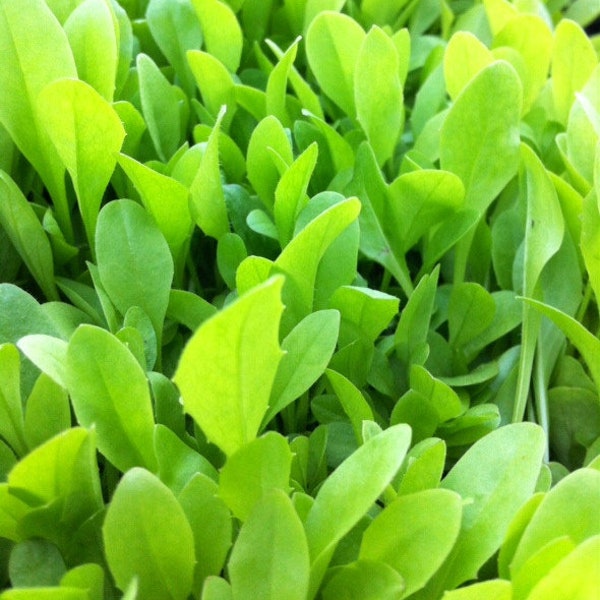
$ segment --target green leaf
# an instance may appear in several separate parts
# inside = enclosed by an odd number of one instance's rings
[[[164,317],[167,309],[174,267],[168,245],[152,217],[138,204],[130,200],[118,200],[107,204],[100,213],[96,233],[96,252],[99,273],[102,284],[111,300],[123,316],[133,306],[139,306],[150,317],[159,341],[159,351]]]
[[[445,589],[452,589],[465,581],[475,578],[479,569],[498,548],[512,519],[519,508],[533,493],[539,473],[545,442],[543,430],[538,426],[531,423],[520,423],[502,427],[488,434],[472,446],[451,470],[441,483],[441,487],[454,491],[470,502],[463,507],[463,517],[458,540],[443,565],[416,598],[427,598],[436,597]]]
[[[322,579],[326,566],[337,543],[366,513],[393,478],[401,464],[410,442],[410,427],[400,424],[389,428],[368,441],[351,455],[324,481],[306,518],[305,525],[311,556],[311,591],[316,592]]]
[[[25,0],[16,4],[10,0],[3,0],[0,4],[0,55],[4,57],[5,67],[0,72],[0,122],[7,130],[19,149],[33,166],[47,186],[57,211],[57,219],[63,232],[69,241],[72,237],[72,228],[64,182],[64,168],[39,120],[37,112],[37,98],[42,89],[54,80],[65,77],[77,78],[76,67],[66,34],[44,0]]]
[[[444,593],[443,600],[512,600],[513,596],[511,582],[499,578],[490,580],[470,585],[465,587],[450,591]]]
[[[534,14],[520,14],[509,20],[503,28],[494,36],[493,45],[494,49],[506,47],[513,50],[518,58],[518,64],[513,65],[519,73],[523,86],[523,94],[522,115],[527,114],[546,83],[549,69],[553,43],[553,37],[549,26],[543,18]],[[505,56],[510,57],[510,53]]]
[[[529,558],[549,543],[562,536],[568,536],[576,545],[600,533],[600,472],[593,469],[579,469],[561,480],[542,500],[522,534],[510,565],[513,576],[521,570]]]
[[[333,354],[337,342],[339,327],[339,313],[333,309],[313,312],[306,317],[286,336],[281,345],[284,354],[278,368],[271,392],[269,408],[262,423],[267,423],[279,412],[309,389],[323,373]]]
[[[192,235],[193,225],[189,204],[189,190],[182,184],[173,178],[160,173],[124,154],[119,154],[118,159],[119,163],[139,193],[143,204],[158,226],[169,246],[174,262],[178,267],[177,272],[182,270],[188,241]],[[167,197],[169,202],[164,202]]]
[[[152,474],[141,468],[134,468],[124,475],[116,489],[106,514],[103,527],[103,537],[108,564],[119,588],[125,591],[132,579],[137,578],[140,597],[150,600],[185,600],[191,592],[195,559],[193,533],[182,508],[171,491]]]
[[[419,393],[436,411],[440,423],[459,417],[464,412],[464,408],[457,393],[447,384],[441,380],[432,376],[423,366],[417,364],[413,364],[410,369],[410,381],[411,389]]]
[[[216,123],[208,139],[207,146],[198,170],[190,188],[190,208],[192,216],[197,225],[202,229],[204,233],[218,239],[229,231],[229,224],[219,165],[219,137],[220,125],[226,110],[224,106],[219,113]]]
[[[575,99],[575,93],[581,91],[599,61],[592,42],[583,29],[574,21],[567,19],[563,19],[557,24],[554,34],[554,42],[552,52],[552,92],[556,114],[560,123],[566,125],[571,107]]]
[[[268,432],[261,437],[248,443],[229,457],[220,472],[219,485],[219,495],[227,504],[235,516],[242,521],[246,521],[256,504],[264,494],[273,489],[278,489],[287,492],[292,456],[286,439],[275,432]]]
[[[236,286],[236,273],[237,269],[241,263],[247,256],[247,250],[243,240],[240,236],[235,233],[226,233],[219,238],[217,248],[217,265],[220,273],[230,290],[234,290]]]
[[[161,481],[165,484],[176,494],[181,493],[193,476],[200,473],[216,480],[218,476],[217,471],[206,458],[191,448],[170,429],[163,425],[157,424],[154,431],[154,448],[158,465],[158,475]]]
[[[31,203],[29,203],[13,179],[5,171],[0,171],[0,224],[5,231],[10,241],[44,293],[49,300],[58,300],[58,293],[54,280],[54,264],[51,246],[43,227],[36,215]]]
[[[139,92],[143,114],[153,143],[160,160],[167,162],[174,154],[180,144],[181,131],[179,97],[175,89],[169,82],[152,59],[144,53],[137,54],[136,63],[139,80]]]
[[[438,569],[449,554],[457,539],[461,525],[462,511],[462,499],[457,493],[443,489],[431,489],[412,494],[400,496],[384,509],[365,530],[360,549],[360,559],[384,562],[394,568],[404,579],[406,586],[404,594],[409,595],[422,588]],[[443,515],[444,519],[432,519],[432,515]]]
[[[62,587],[68,587],[79,588],[85,591],[88,595],[88,600],[103,600],[104,596],[105,578],[104,569],[99,565],[95,563],[88,563],[79,565],[69,570],[62,578],[60,583]]]
[[[483,287],[476,283],[464,282],[452,288],[448,310],[449,342],[456,347],[465,346],[490,326],[494,318],[496,308],[494,300],[490,293]]]
[[[169,304],[167,310],[167,317],[185,325],[189,330],[194,331],[198,328],[200,324],[217,312],[217,308],[196,294],[182,290],[178,290],[172,289],[169,298]]]
[[[405,461],[406,471],[402,473],[399,485],[396,486],[399,494],[408,494],[421,491],[427,489],[438,487],[440,481],[443,473],[446,455],[446,446],[443,440],[436,438],[428,438],[413,446],[410,450]]]
[[[89,595],[86,590],[69,587],[64,587],[52,587],[20,588],[10,589],[2,593],[0,597],[3,600],[89,600]]]
[[[498,61],[480,71],[464,89],[450,109],[442,125],[440,143],[440,168],[453,172],[460,177],[466,189],[466,207],[476,209],[481,215],[498,194],[516,173],[519,161],[519,129],[521,98],[521,85],[515,70],[505,62]],[[489,169],[488,165],[494,163],[494,169]]]
[[[288,127],[293,123],[287,109],[287,92],[288,80],[292,66],[296,57],[299,42],[301,38],[297,38],[289,47],[279,60],[271,72],[267,81],[266,94],[266,108],[267,114],[276,116],[281,121],[284,126]]]
[[[354,77],[354,97],[357,119],[364,131],[377,159],[378,164],[382,165],[393,156],[396,146],[402,133],[404,122],[404,114],[403,91],[400,79],[400,60],[395,46],[391,38],[380,27],[374,26],[367,34],[362,42],[356,59]]]
[[[580,217],[581,221],[581,236],[580,247],[588,274],[589,280],[598,302],[600,297],[600,212],[597,199],[596,194],[589,194],[585,199],[583,203],[583,212]],[[600,176],[599,178],[599,187],[600,185]]]
[[[354,97],[355,83],[355,70],[361,47],[366,35],[358,23],[349,16],[330,11],[323,11],[314,18],[308,27],[306,34],[306,51],[309,65],[316,78],[321,90],[330,98],[350,117],[354,118],[356,114],[356,109]]]
[[[87,83],[93,88],[108,102],[112,102],[115,90],[118,64],[119,40],[120,33],[115,16],[109,3],[104,0],[85,0],[78,5],[64,22],[64,28],[69,40],[73,53],[79,79]]]
[[[558,600],[582,600],[593,597],[598,591],[598,578],[600,574],[597,557],[600,552],[600,535],[596,535],[582,543],[554,567],[535,587],[528,596],[528,600],[542,600],[550,595]]]
[[[276,189],[281,175],[276,165],[274,154],[279,156],[289,166],[293,160],[292,148],[288,137],[280,121],[275,116],[268,116],[259,122],[252,132],[248,146],[247,155],[247,163],[248,179],[264,205],[269,209],[273,208]]]
[[[0,344],[0,434],[18,456],[24,455],[27,451],[27,445],[24,433],[24,420],[21,402],[20,381],[20,360],[19,353],[16,347],[10,343]]]
[[[38,97],[38,111],[40,118],[68,171],[72,178],[89,243],[93,246],[97,217],[104,194],[116,164],[116,155],[119,151],[125,137],[125,131],[119,117],[107,100],[89,85],[79,80],[63,79],[50,84],[44,88]]]
[[[263,496],[242,526],[232,551],[228,566],[233,594],[236,600],[274,599],[305,600],[309,586],[309,553],[305,533],[300,520],[289,498],[281,490],[273,490]]]
[[[229,582],[220,577],[214,576],[210,576],[205,581],[205,583],[202,589],[202,593],[201,600],[233,600],[233,594]]]
[[[490,65],[494,60],[493,55],[483,43],[469,31],[459,31],[450,38],[444,54],[444,76],[448,93],[452,100],[456,100],[462,91],[479,72]]]
[[[403,577],[395,570],[382,562],[359,560],[342,566],[331,571],[332,575],[323,589],[322,596],[323,600],[336,600],[340,598],[351,600],[392,600],[403,596],[405,586]]]
[[[320,261],[328,248],[357,217],[360,210],[360,202],[356,197],[340,201],[324,211],[299,232],[283,250],[275,262],[273,272],[286,274],[286,280],[283,291],[283,299],[287,309],[284,317],[287,323],[291,322],[295,324],[312,311],[315,291],[315,282]]]
[[[68,388],[78,421],[85,427],[95,427],[98,438],[98,449],[122,472],[134,466],[146,466],[154,471],[156,464],[153,446],[154,421],[148,383],[144,373],[134,356],[116,337],[104,330],[93,326],[83,325],[78,329],[70,340],[67,352],[66,376]]]
[[[201,325],[183,351],[174,379],[181,392],[185,409],[201,427],[208,439],[229,455],[255,438],[267,408],[273,383],[282,354],[279,344],[279,322],[283,307],[280,299],[283,282],[282,278],[273,278],[244,295]]]
[[[348,416],[352,424],[356,438],[359,444],[363,442],[362,428],[364,421],[374,421],[374,416],[371,408],[361,392],[350,380],[333,370],[327,369],[326,374],[329,381],[344,410]]]
[[[297,217],[308,202],[308,198],[306,194],[310,179],[316,164],[319,150],[318,144],[312,143],[290,166],[283,174],[275,190],[275,197],[273,209],[274,218],[278,233],[278,237],[282,247],[288,244],[292,238]]]
[[[162,52],[174,68],[181,85],[189,97],[194,96],[195,82],[188,63],[186,54],[189,49],[200,48],[203,40],[202,30],[192,4],[189,0],[181,2],[172,2],[168,0],[151,0],[148,4],[146,15],[148,26],[153,37]]]
[[[233,11],[227,4],[218,0],[191,0],[200,22],[207,51],[224,64],[231,73],[235,73],[239,67],[242,53],[243,43],[242,31]]]
[[[71,411],[67,391],[45,374],[41,374],[27,400],[24,424],[24,432],[28,447],[32,449],[38,446],[71,427]]]
[[[196,562],[194,576],[194,590],[197,594],[204,584],[204,589],[211,577],[219,574],[223,569],[232,541],[232,519],[231,514],[225,503],[218,495],[218,486],[214,481],[203,474],[198,472],[188,483],[177,498],[183,509],[190,524],[194,538]]]
[[[11,584],[16,588],[53,586],[58,585],[66,571],[66,567],[63,558],[55,545],[43,539],[32,539],[18,543],[12,549],[8,565]]]

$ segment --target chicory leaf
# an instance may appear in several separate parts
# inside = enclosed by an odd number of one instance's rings
[[[148,382],[140,365],[131,352],[114,336],[102,329],[84,324],[72,335],[67,352],[66,371],[67,385],[78,421],[84,427],[95,427],[99,450],[122,472],[134,466],[145,466],[155,471],[156,461],[153,445],[154,420]]]
[[[97,217],[104,194],[116,164],[116,155],[121,148],[125,135],[125,131],[119,117],[107,100],[100,95],[94,88],[82,81],[70,79],[61,79],[50,84],[43,89],[38,97],[38,114],[60,157],[72,178],[89,243],[93,247]]]
[[[125,591],[133,578],[137,578],[140,595],[149,600],[185,600],[191,592],[195,559],[193,536],[190,525],[181,506],[171,491],[158,478],[140,467],[127,471],[119,483],[107,511],[103,526],[103,537],[108,564],[119,588]]]
[[[174,379],[182,394],[184,407],[202,429],[209,440],[221,448],[227,455],[231,455],[245,444],[254,439],[267,409],[272,386],[282,354],[279,344],[279,322],[283,308],[280,297],[284,279],[278,276],[258,286],[203,323],[188,343],[181,356]]]

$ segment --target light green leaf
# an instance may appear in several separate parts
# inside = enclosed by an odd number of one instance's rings
[[[247,164],[248,178],[254,189],[263,203],[269,210],[273,208],[276,188],[280,178],[280,174],[276,165],[274,153],[280,157],[287,165],[291,165],[293,158],[291,143],[280,121],[275,116],[268,116],[259,122],[253,131],[248,145],[247,156]]]
[[[18,350],[12,343],[0,344],[0,434],[18,456],[24,455],[27,451],[27,446],[24,434],[24,421],[21,403],[20,380],[20,359]]]
[[[451,37],[444,54],[444,76],[448,93],[454,101],[472,79],[483,69],[489,66],[494,60],[493,55],[483,43],[469,31],[459,31]]]
[[[552,57],[552,91],[557,118],[562,124],[566,125],[569,113],[575,98],[575,92],[581,91],[599,61],[593,44],[583,29],[574,21],[567,19],[563,19],[556,25]]]
[[[511,581],[499,579],[490,580],[474,584],[468,586],[444,593],[443,600],[513,600]]]
[[[174,154],[180,144],[181,128],[179,97],[175,89],[166,78],[152,59],[145,54],[139,53],[136,59],[136,63],[139,80],[139,92],[143,114],[153,143],[160,160],[167,162]]]
[[[224,64],[231,73],[235,73],[239,68],[243,47],[243,38],[240,26],[234,13],[227,4],[218,0],[191,0],[200,21],[207,51]]]
[[[520,14],[508,21],[498,34],[494,36],[493,49],[507,47],[516,51],[519,58],[519,63],[523,65],[524,72],[514,65],[521,78],[523,88],[523,94],[522,115],[527,114],[540,93],[547,80],[553,45],[553,37],[549,26],[540,16],[532,14]]]
[[[107,511],[103,526],[103,537],[108,564],[119,588],[125,591],[132,580],[136,576],[140,596],[148,600],[185,600],[191,592],[195,559],[192,531],[182,508],[171,491],[152,474],[141,468],[134,468],[124,475],[115,491]]]
[[[258,502],[241,529],[232,551],[228,566],[233,593],[235,600],[277,600],[283,598],[291,600],[305,600],[309,585],[309,552],[305,533],[300,520],[289,498],[281,490],[271,490]]]
[[[355,84],[354,77],[356,65],[361,47],[366,35],[358,23],[349,16],[331,11],[322,11],[314,18],[308,27],[306,34],[306,51],[309,65],[314,74],[321,89],[330,98],[350,117],[354,118],[356,114],[354,96]]]
[[[234,515],[242,521],[247,521],[254,507],[263,495],[274,489],[279,489],[287,493],[292,456],[288,443],[284,437],[272,431],[250,442],[228,457],[227,461],[220,471],[219,484],[219,495],[227,504]]]
[[[292,125],[292,120],[287,109],[287,92],[288,80],[297,52],[300,38],[297,38],[289,47],[279,60],[271,72],[267,81],[266,94],[266,108],[267,114],[276,116],[281,121],[284,126],[288,127]]]
[[[116,164],[116,156],[121,147],[126,134],[119,117],[107,100],[89,85],[81,81],[72,79],[62,79],[50,84],[43,89],[38,98],[38,109],[41,121],[56,148],[59,155],[72,178],[89,243],[93,247],[97,217],[104,194]]]
[[[146,12],[146,19],[152,36],[163,53],[175,70],[181,86],[189,97],[194,96],[195,82],[188,63],[186,54],[189,49],[200,48],[203,40],[202,29],[191,2],[187,0],[175,2],[168,0],[150,0]]]
[[[72,568],[63,576],[60,583],[61,587],[69,587],[81,589],[88,595],[86,600],[103,600],[104,596],[105,578],[105,573],[103,568],[96,563],[85,563]]]
[[[449,342],[458,348],[470,342],[492,324],[496,310],[496,306],[492,295],[481,285],[471,282],[464,282],[452,288],[448,310]]]
[[[27,200],[13,179],[5,171],[0,171],[0,224],[27,267],[46,296],[50,300],[58,300],[58,293],[54,280],[54,265],[51,245],[41,223],[37,217],[31,204]]]
[[[108,102],[112,102],[115,91],[118,61],[119,28],[109,3],[105,0],[85,0],[76,7],[64,23],[64,28],[69,40],[73,53],[79,79],[87,83],[93,88]]]
[[[416,598],[427,598],[436,597],[445,589],[452,589],[465,581],[475,578],[478,570],[498,548],[512,519],[521,505],[532,495],[538,477],[545,446],[545,438],[542,428],[531,423],[520,423],[502,427],[490,433],[474,444],[455,465],[441,483],[441,487],[458,493],[469,502],[463,506],[463,517],[458,540],[443,565]]]
[[[19,149],[33,166],[47,186],[57,211],[57,219],[63,232],[69,241],[72,237],[72,228],[64,182],[64,167],[37,116],[37,98],[40,91],[48,84],[57,79],[65,77],[77,78],[77,72],[66,34],[44,0],[26,0],[16,3],[11,0],[3,0],[0,4],[0,51],[5,67],[0,70],[0,122],[7,130]]]
[[[596,535],[580,544],[576,549],[556,565],[536,586],[528,596],[528,600],[543,600],[549,596],[557,600],[586,600],[595,596],[598,592],[598,581],[600,577],[600,570],[598,559],[600,552],[600,535]]]
[[[232,541],[232,516],[224,501],[218,496],[218,483],[201,473],[197,473],[188,483],[177,498],[182,507],[191,526],[194,538],[196,562],[194,576],[194,590],[197,594],[202,588],[204,583],[204,590],[211,577],[219,574],[223,569]]]
[[[581,221],[581,239],[580,246],[589,278],[590,285],[594,291],[597,301],[600,303],[600,213],[596,194],[589,194],[585,199],[583,205],[583,212],[580,217]]]
[[[410,427],[400,424],[389,428],[372,438],[352,454],[324,481],[306,518],[305,525],[311,556],[311,589],[314,594],[318,588],[331,554],[337,543],[366,513],[395,475],[403,460],[410,443]]]
[[[283,174],[275,190],[275,198],[273,212],[280,242],[283,247],[289,243],[293,236],[295,222],[299,214],[308,202],[307,189],[314,169],[316,165],[319,150],[318,143],[312,143],[290,166]]]
[[[383,562],[378,562],[360,559],[354,562],[338,567],[331,571],[331,577],[323,588],[322,596],[323,600],[337,600],[341,598],[348,600],[392,600],[403,597],[405,586],[403,577],[395,570]]]
[[[460,177],[466,189],[466,206],[482,213],[516,173],[519,161],[519,129],[521,98],[521,85],[515,70],[505,62],[498,61],[480,71],[464,89],[450,109],[442,125],[440,143],[440,168],[453,172]],[[494,163],[494,170],[488,167]]]
[[[198,226],[202,229],[205,234],[218,239],[229,231],[229,224],[219,165],[219,134],[221,122],[225,114],[226,107],[223,107],[219,113],[217,120],[209,137],[203,157],[198,170],[190,188],[190,208],[192,216]]]
[[[151,215],[138,204],[130,200],[119,200],[108,203],[101,211],[98,220],[96,235],[96,253],[99,273],[102,285],[119,312],[123,315],[133,306],[138,306],[150,317],[156,333],[160,351],[161,345],[163,323],[169,301],[169,296],[174,269],[169,247]]]
[[[338,339],[339,323],[339,313],[335,310],[323,310],[311,313],[306,317],[286,336],[281,345],[284,354],[279,365],[270,396],[269,408],[263,420],[264,424],[269,422],[275,415],[309,389],[323,373],[333,354]]]
[[[576,545],[600,533],[600,474],[597,470],[584,468],[573,472],[563,479],[545,495],[525,529],[513,557],[510,567],[513,576],[521,570],[529,558],[553,540],[562,536],[568,536]]]
[[[221,448],[227,455],[231,455],[242,446],[255,438],[267,408],[273,383],[282,354],[279,344],[279,322],[283,308],[280,298],[283,278],[273,278],[244,295],[201,325],[183,351],[174,379],[181,392],[185,409],[200,426],[209,440]]]
[[[367,34],[360,47],[356,60],[354,78],[354,99],[358,121],[362,127],[373,149],[379,165],[383,165],[393,155],[403,129],[404,117],[403,88],[400,79],[400,60],[395,46],[389,35],[375,25]]]
[[[105,330],[89,325],[83,325],[75,333],[68,344],[66,372],[67,385],[78,421],[83,427],[95,427],[98,440],[98,449],[122,472],[134,466],[146,466],[154,471],[156,464],[153,445],[154,421],[148,383],[144,373],[136,359],[118,339]]]
[[[441,565],[456,542],[460,529],[462,513],[462,499],[457,493],[443,489],[430,489],[407,495],[400,496],[385,508],[365,530],[360,549],[360,558],[369,560],[385,562],[402,575],[406,584],[405,595],[409,595],[422,588]],[[443,515],[443,519],[432,519],[432,515]]]

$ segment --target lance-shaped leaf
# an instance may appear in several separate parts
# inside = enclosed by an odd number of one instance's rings
[[[391,427],[370,439],[342,463],[323,483],[305,520],[305,527],[309,545],[311,560],[311,590],[314,594],[318,588],[337,542],[362,518],[393,478],[400,466],[409,447],[411,435],[410,428],[403,423]]]
[[[58,293],[54,279],[54,264],[51,246],[43,227],[36,215],[32,205],[27,200],[17,185],[7,173],[0,171],[0,224],[6,232],[12,244],[44,293],[49,300],[58,300]]]
[[[169,248],[154,220],[143,207],[131,200],[119,200],[106,205],[100,213],[96,234],[96,252],[101,283],[112,302],[123,316],[133,306],[137,306],[144,310],[152,322],[157,336],[159,350],[162,337],[163,321],[167,310],[174,267]]]
[[[399,71],[400,60],[395,46],[391,38],[379,27],[373,26],[364,39],[356,59],[354,97],[358,119],[373,149],[379,165],[383,165],[393,154],[400,137],[404,123],[403,91]]]
[[[214,127],[209,137],[202,161],[190,189],[191,196],[190,207],[194,220],[204,233],[217,239],[229,231],[229,223],[219,167],[219,137],[220,125],[226,111],[226,107],[222,107]]]
[[[12,344],[0,344],[0,435],[9,444],[16,455],[20,456],[26,454],[27,446],[24,434],[24,418],[21,403],[20,380],[20,361],[18,349]]]
[[[64,167],[37,115],[37,97],[41,90],[49,83],[57,79],[67,77],[77,78],[76,67],[66,34],[44,0],[26,0],[16,3],[11,0],[1,0],[0,5],[0,54],[3,58],[3,67],[0,71],[0,121],[25,157],[35,168],[48,188],[57,209],[57,219],[67,239],[73,235],[64,183]]]
[[[536,288],[544,267],[559,249],[563,239],[565,225],[555,188],[542,163],[535,153],[526,145],[522,144],[521,194],[527,201],[527,213],[523,267],[523,289],[526,296],[533,298],[537,296]],[[513,412],[513,422],[521,420],[525,410],[537,338],[540,326],[539,315],[532,314],[530,308],[525,305],[523,312],[522,350],[520,360],[517,392]]]
[[[142,468],[135,468],[126,473],[118,485],[108,509],[103,527],[103,537],[107,561],[119,589],[126,590],[133,578],[137,579],[140,596],[149,600],[185,600],[192,590],[194,565],[195,561],[193,534],[183,509],[171,491],[155,476]]]
[[[227,3],[216,0],[191,0],[200,21],[207,51],[222,62],[230,72],[235,73],[239,67],[242,53],[243,43],[242,31],[235,15]]]
[[[327,249],[339,236],[358,216],[360,209],[360,203],[357,197],[343,200],[327,209],[309,223],[285,248],[275,262],[273,272],[286,274],[286,282],[283,293],[283,299],[287,309],[285,317],[287,323],[293,322],[297,323],[302,318],[312,312],[315,282],[320,261]]]
[[[267,114],[275,115],[286,127],[292,126],[292,121],[286,107],[288,78],[297,53],[298,45],[300,38],[297,38],[282,56],[277,64],[270,73],[266,89],[266,106]]]
[[[99,450],[122,472],[134,466],[145,466],[153,471],[156,466],[153,444],[154,421],[148,381],[139,363],[130,351],[115,336],[100,328],[84,324],[72,335],[67,352],[67,385],[78,421],[83,427],[95,427]]]
[[[306,536],[299,517],[289,498],[281,490],[273,490],[263,496],[243,525],[233,548],[228,566],[234,598],[238,600],[254,600],[258,598],[266,600],[277,600],[283,598],[291,600],[305,600],[309,584],[309,554]]]
[[[73,79],[63,79],[50,84],[43,89],[38,98],[38,107],[40,118],[68,171],[72,179],[89,242],[93,245],[97,218],[103,196],[116,164],[116,156],[121,148],[126,133],[119,117],[108,101],[89,85],[81,81]]]
[[[109,2],[105,0],[86,0],[77,6],[69,16],[63,25],[73,52],[79,78],[92,86],[107,102],[112,102],[116,84],[120,32]]]
[[[282,278],[273,278],[252,290],[202,324],[188,343],[182,354],[174,379],[181,392],[185,409],[201,427],[208,439],[229,455],[255,438],[268,406],[271,389],[282,353],[279,344],[279,323],[283,309],[281,300]]]
[[[421,600],[440,596],[443,590],[452,589],[467,580],[475,578],[479,569],[499,547],[517,510],[533,494],[539,473],[545,445],[544,433],[540,427],[531,423],[519,423],[500,428],[485,436],[471,447],[456,464],[442,482],[441,487],[456,492],[471,503],[464,503],[461,528],[457,541],[446,560],[428,583],[415,597]]]
[[[188,64],[186,53],[189,49],[200,48],[203,40],[202,29],[195,13],[192,3],[188,0],[181,2],[172,2],[168,0],[151,0],[146,11],[146,19],[153,38],[169,62],[173,66],[182,87],[190,98],[194,95],[195,82]]]
[[[361,46],[366,36],[359,24],[349,16],[328,11],[324,11],[314,18],[306,33],[306,51],[309,65],[314,74],[321,89],[330,98],[349,116],[353,118],[356,113],[354,94],[354,73]]]
[[[451,37],[444,54],[444,76],[448,93],[454,101],[476,74],[493,62],[494,58],[490,50],[474,35],[467,31],[459,31]]]
[[[264,419],[263,423],[267,423],[280,411],[309,389],[323,373],[334,352],[338,337],[340,318],[337,310],[322,310],[310,314],[301,321],[284,339],[281,346],[285,353],[280,363],[272,388],[269,408]]]

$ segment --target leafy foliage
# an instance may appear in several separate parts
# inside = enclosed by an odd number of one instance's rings
[[[598,596],[600,537],[600,69],[599,6],[584,0],[483,1],[327,0],[0,0],[0,400],[0,600],[53,598],[81,600],[398,599],[586,599]]]

